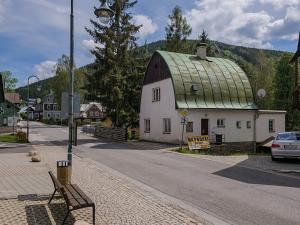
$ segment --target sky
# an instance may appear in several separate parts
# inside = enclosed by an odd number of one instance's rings
[[[165,27],[168,22],[168,16],[176,5],[181,7],[184,15],[193,30],[191,37],[196,39],[203,29],[207,31],[210,39],[236,45],[259,48],[295,52],[300,28],[300,0],[167,0],[138,0],[138,4],[131,10],[134,24],[143,25],[138,34],[139,38],[138,44],[148,43],[165,38]],[[53,76],[54,67],[58,59],[64,54],[69,54],[69,40],[70,0],[0,0],[0,71],[10,70],[18,80],[18,86],[24,86],[28,76],[34,74],[43,79]],[[84,27],[91,27],[89,19],[96,19],[93,13],[95,6],[100,7],[99,0],[74,0],[75,4],[75,60],[77,66],[82,66],[94,61],[94,57],[89,51],[95,47],[95,43],[86,31]]]

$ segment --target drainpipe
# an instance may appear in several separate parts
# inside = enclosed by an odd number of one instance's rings
[[[253,133],[253,148],[255,154],[256,152],[256,143],[257,139],[256,124],[257,120],[259,116],[258,111],[259,110],[255,110],[254,113],[254,117],[253,115],[254,120]]]

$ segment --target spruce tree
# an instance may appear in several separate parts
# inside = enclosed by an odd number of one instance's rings
[[[192,29],[188,23],[187,22],[186,18],[183,17],[181,8],[178,6],[174,6],[176,7],[172,10],[172,14],[169,17],[169,23],[165,29],[166,33],[166,43],[165,50],[175,52],[180,52],[185,53],[188,51],[188,47],[187,38],[191,35],[192,31]]]
[[[141,79],[137,71],[137,62],[135,58],[135,51],[137,38],[136,35],[139,30],[140,26],[136,26],[132,21],[132,17],[129,11],[138,1],[126,0],[115,0],[111,8],[115,11],[115,15],[106,27],[96,20],[91,20],[93,27],[93,29],[86,28],[87,32],[91,35],[96,43],[104,47],[96,47],[96,49],[92,51],[96,58],[94,68],[94,72],[88,79],[89,83],[87,87],[90,92],[94,95],[94,99],[98,99],[106,110],[106,114],[111,118],[115,126],[120,127],[129,127],[137,120],[138,110],[135,93],[137,86]]]

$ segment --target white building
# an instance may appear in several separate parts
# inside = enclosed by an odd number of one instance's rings
[[[43,119],[60,119],[61,117],[61,112],[60,108],[58,104],[55,100],[53,93],[51,93],[45,97],[43,103]]]
[[[251,86],[247,76],[239,66],[230,60],[221,58],[206,57],[206,50],[204,46],[202,49],[198,49],[197,56],[170,52],[158,51],[154,54],[149,64],[144,80],[141,99],[140,120],[140,138],[144,140],[174,143],[180,143],[182,134],[181,113],[184,109],[188,110],[188,123],[184,131],[184,140],[189,136],[209,135],[211,142],[216,142],[216,134],[222,135],[222,141],[249,150],[253,149],[254,143],[263,141],[279,132],[285,131],[285,111],[266,111],[258,110],[255,104]]]

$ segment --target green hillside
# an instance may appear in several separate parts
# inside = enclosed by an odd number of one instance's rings
[[[228,58],[234,61],[240,65],[245,71],[249,78],[255,92],[259,89],[263,88],[267,90],[268,95],[265,100],[263,100],[259,103],[262,108],[272,108],[270,103],[272,99],[272,83],[275,73],[275,66],[278,60],[286,52],[271,50],[266,50],[230,45],[215,41],[210,41],[208,45],[208,56],[221,57]],[[49,78],[39,82],[39,84],[41,87],[41,92],[37,92],[36,84],[30,84],[30,98],[43,97],[48,94],[51,88],[51,80],[56,78]],[[165,41],[160,41],[154,42],[140,48],[146,47],[149,53],[153,54],[156,50],[164,48]],[[189,40],[189,52],[187,53],[193,54],[196,52],[196,48],[197,40]],[[21,95],[22,99],[27,99],[27,86],[17,88],[17,92]],[[93,68],[93,64],[90,64],[84,67],[88,70],[90,70]]]

